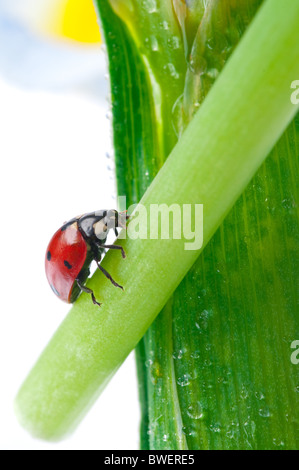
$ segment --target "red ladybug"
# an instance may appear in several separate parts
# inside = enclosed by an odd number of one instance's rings
[[[89,213],[72,219],[66,223],[55,233],[50,242],[47,249],[45,263],[46,275],[53,292],[62,300],[69,303],[73,303],[78,297],[82,291],[90,294],[94,304],[101,305],[96,299],[92,290],[88,288],[84,285],[90,273],[89,267],[92,261],[96,261],[98,267],[111,282],[117,287],[124,289],[120,285],[116,283],[105,269],[100,264],[101,257],[107,248],[120,250],[124,259],[125,253],[122,247],[117,245],[106,245],[105,243],[109,230],[113,229],[117,237],[117,227],[121,227],[125,228],[125,222],[127,217],[125,212],[118,212],[115,210],[101,210],[95,212]]]

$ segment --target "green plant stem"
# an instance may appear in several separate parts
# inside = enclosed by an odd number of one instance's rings
[[[203,104],[141,201],[147,209],[152,204],[176,204],[204,203],[204,246],[206,244],[298,110],[290,101],[290,84],[299,74],[299,64],[297,59],[299,3],[288,1],[288,8],[279,0],[269,0],[262,8]],[[17,412],[24,425],[36,435],[50,439],[57,438],[66,433],[85,413],[129,353],[136,345],[198,256],[200,251],[184,251],[185,240],[133,240],[128,238],[122,242],[128,257],[126,261],[119,260],[114,253],[107,253],[103,265],[125,288],[125,293],[115,289],[97,272],[88,284],[103,302],[101,311],[92,305],[88,296],[82,295],[56,333],[20,390],[16,402]]]

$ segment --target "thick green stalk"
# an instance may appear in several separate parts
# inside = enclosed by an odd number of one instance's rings
[[[297,58],[299,4],[290,3],[288,9],[278,0],[271,0],[266,3],[205,101],[142,200],[142,204],[147,208],[152,204],[165,204],[204,203],[204,245],[209,240],[297,110],[290,102],[290,84],[299,73]],[[46,438],[57,438],[69,430],[88,408],[128,354],[135,346],[200,253],[184,250],[185,240],[136,240],[128,239],[122,242],[129,258],[123,263],[110,252],[105,258],[104,265],[114,277],[125,285],[125,293],[117,291],[97,272],[89,283],[104,302],[101,312],[91,304],[89,297],[83,295],[75,305],[51,341],[20,391],[17,400],[17,408],[20,418],[33,433]],[[223,108],[227,112],[222,116]]]

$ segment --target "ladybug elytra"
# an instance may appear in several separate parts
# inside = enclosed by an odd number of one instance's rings
[[[93,291],[84,285],[90,273],[89,267],[93,260],[96,262],[98,267],[114,286],[124,289],[119,284],[114,281],[110,275],[100,264],[101,258],[106,249],[112,249],[121,250],[122,256],[125,259],[125,253],[122,247],[117,245],[105,245],[109,230],[113,229],[118,236],[117,227],[126,228],[125,222],[128,217],[125,212],[118,212],[115,210],[99,210],[99,211],[88,213],[72,219],[67,222],[55,233],[50,242],[47,249],[45,263],[46,275],[53,292],[62,300],[69,303],[73,303],[83,291],[90,294],[94,304],[101,305],[96,299]]]

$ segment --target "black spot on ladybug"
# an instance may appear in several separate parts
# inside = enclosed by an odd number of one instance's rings
[[[64,264],[68,269],[72,269],[72,265],[67,261],[65,259]]]
[[[54,293],[58,296],[60,296],[60,294],[55,287],[51,284],[50,286]]]
[[[62,232],[66,230],[67,226],[67,224],[63,226],[62,225],[61,230]]]
[[[51,258],[52,256],[50,251],[48,251],[47,254],[47,260],[50,261],[51,261]]]

